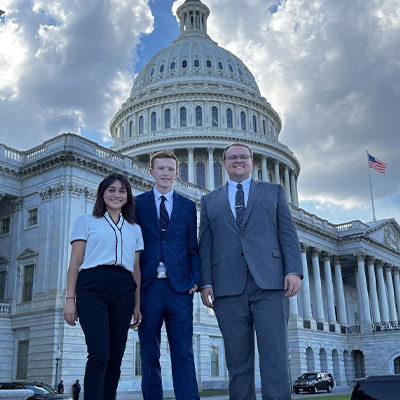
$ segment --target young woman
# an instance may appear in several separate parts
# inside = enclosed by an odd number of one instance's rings
[[[139,265],[139,253],[143,248],[143,241],[140,227],[134,223],[134,201],[130,185],[126,178],[118,173],[107,177],[100,183],[92,215],[82,215],[76,221],[73,227],[71,237],[72,250],[67,280],[67,292],[64,317],[68,324],[74,326],[78,318],[85,336],[88,352],[84,383],[84,400],[114,400],[120,375],[120,367],[126,344],[129,327],[134,328],[141,323],[140,302],[140,285],[141,277]]]

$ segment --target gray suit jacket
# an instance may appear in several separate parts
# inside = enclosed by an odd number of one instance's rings
[[[250,188],[247,206],[245,211],[243,228],[241,232],[229,205],[227,184],[204,196],[201,201],[200,232],[201,286],[212,285],[215,297],[236,295],[243,292],[247,280],[246,263],[258,287],[265,289],[283,289],[284,277],[287,273],[296,273],[302,276],[302,266],[299,242],[288,204],[282,186],[269,183],[252,181]]]

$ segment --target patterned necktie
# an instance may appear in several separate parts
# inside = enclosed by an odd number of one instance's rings
[[[245,214],[245,208],[244,193],[242,184],[238,183],[240,184],[237,184],[237,189],[235,197],[235,201],[236,219],[240,230],[242,230],[243,226],[244,212]]]
[[[160,208],[160,222],[163,234],[166,230],[169,222],[169,216],[167,210],[165,206],[165,202],[166,198],[165,196],[161,196],[160,199],[161,199]]]

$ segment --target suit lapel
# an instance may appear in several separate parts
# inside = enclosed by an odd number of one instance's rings
[[[244,227],[256,202],[258,196],[261,190],[261,185],[253,180],[251,180],[251,181],[248,200],[247,205],[245,211],[243,222],[243,227]]]
[[[224,186],[219,189],[220,190],[219,199],[221,207],[225,215],[230,223],[231,223],[235,230],[239,232],[239,228],[235,217],[232,212],[232,210],[230,206],[228,192],[228,184],[227,182]]]
[[[149,212],[152,217],[154,221],[155,226],[159,228],[158,229],[161,233],[161,227],[157,213],[155,198],[153,190],[146,192],[146,202]]]
[[[176,220],[178,214],[182,206],[182,200],[181,196],[174,191],[173,196],[173,207],[172,211],[166,232],[164,233],[167,234],[168,232],[171,228]]]

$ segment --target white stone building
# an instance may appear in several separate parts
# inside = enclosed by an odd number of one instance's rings
[[[212,41],[207,34],[208,8],[199,0],[187,0],[177,11],[181,29],[178,39],[151,59],[136,78],[130,96],[111,121],[110,130],[115,142],[112,150],[73,134],[63,134],[27,151],[19,151],[0,144],[0,380],[28,379],[52,383],[61,376],[68,390],[76,378],[83,378],[86,352],[81,328],[68,326],[62,319],[70,247],[68,241],[72,225],[78,215],[91,212],[98,183],[110,172],[117,171],[129,177],[135,195],[151,188],[152,179],[147,168],[151,152],[167,149],[175,151],[180,161],[180,177],[175,188],[198,204],[202,195],[225,182],[222,160],[222,149],[234,140],[252,146],[255,155],[254,178],[282,184],[289,200],[302,248],[304,276],[302,293],[291,300],[289,328],[290,368],[293,380],[303,372],[319,370],[332,372],[337,386],[346,386],[357,377],[375,373],[400,373],[400,227],[394,219],[365,223],[357,221],[336,225],[307,212],[298,206],[297,185],[300,166],[290,149],[279,142],[281,123],[279,116],[261,94],[253,76],[241,60]],[[201,389],[227,387],[227,374],[223,354],[223,343],[214,315],[202,305],[196,294],[194,312],[194,349],[198,380]],[[119,391],[139,391],[141,370],[137,332],[130,332]],[[164,333],[162,347],[164,389],[172,389],[168,347]]]

